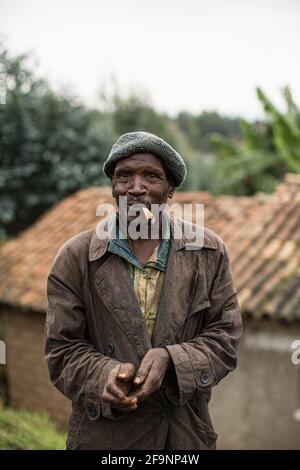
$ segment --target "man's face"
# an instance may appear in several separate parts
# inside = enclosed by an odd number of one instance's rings
[[[168,180],[164,166],[161,160],[153,154],[138,153],[117,162],[112,179],[112,194],[119,206],[119,196],[127,196],[128,205],[137,204],[143,204],[151,211],[151,204],[162,204],[167,202],[168,197],[172,198],[174,188]]]

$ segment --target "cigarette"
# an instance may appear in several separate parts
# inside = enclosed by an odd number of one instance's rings
[[[147,220],[155,218],[154,217],[154,216],[150,210],[148,208],[144,207],[143,206],[143,211],[144,215]]]

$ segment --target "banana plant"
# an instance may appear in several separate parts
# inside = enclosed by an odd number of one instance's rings
[[[231,141],[216,135],[212,135],[210,141],[212,148],[218,157],[216,165],[216,180],[213,192],[242,195],[251,195],[258,191],[271,193],[287,172],[300,173],[300,112],[293,100],[290,89],[286,87],[281,91],[286,105],[286,112],[280,112],[267,97],[260,87],[256,89],[257,96],[263,106],[266,116],[265,121],[252,123],[245,120],[241,120],[242,141],[238,142]]]

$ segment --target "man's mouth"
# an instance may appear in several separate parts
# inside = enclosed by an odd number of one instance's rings
[[[132,203],[128,203],[127,205],[130,211],[131,206],[132,208],[133,206],[135,210],[143,214],[147,220],[154,219],[154,217],[150,209],[151,206],[147,204],[139,202],[135,203],[133,201]],[[139,214],[135,214],[134,216],[138,215]]]
[[[150,204],[148,204],[140,202],[128,202],[127,205],[128,207],[132,207],[133,206],[137,208],[137,209],[139,208],[143,209],[141,208],[145,207],[150,210],[151,209]]]

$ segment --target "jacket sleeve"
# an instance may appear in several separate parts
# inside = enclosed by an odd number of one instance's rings
[[[170,400],[182,406],[190,400],[196,390],[208,391],[230,372],[235,369],[237,362],[237,350],[242,331],[242,322],[239,304],[233,282],[230,264],[226,247],[223,243],[223,248],[220,253],[209,297],[209,308],[201,313],[205,316],[201,333],[192,339],[183,343],[165,346],[171,357],[171,368],[168,372],[173,380],[166,382],[166,393]]]
[[[47,290],[48,304],[45,328],[45,358],[48,368],[51,381],[58,390],[68,398],[85,409],[90,419],[97,419],[100,414],[108,418],[115,419],[114,414],[109,404],[100,399],[109,370],[121,363],[98,352],[86,338],[85,334],[86,328],[85,312],[82,291],[83,289],[80,272],[76,258],[70,251],[70,247],[66,243],[59,251],[54,260],[47,282]]]

